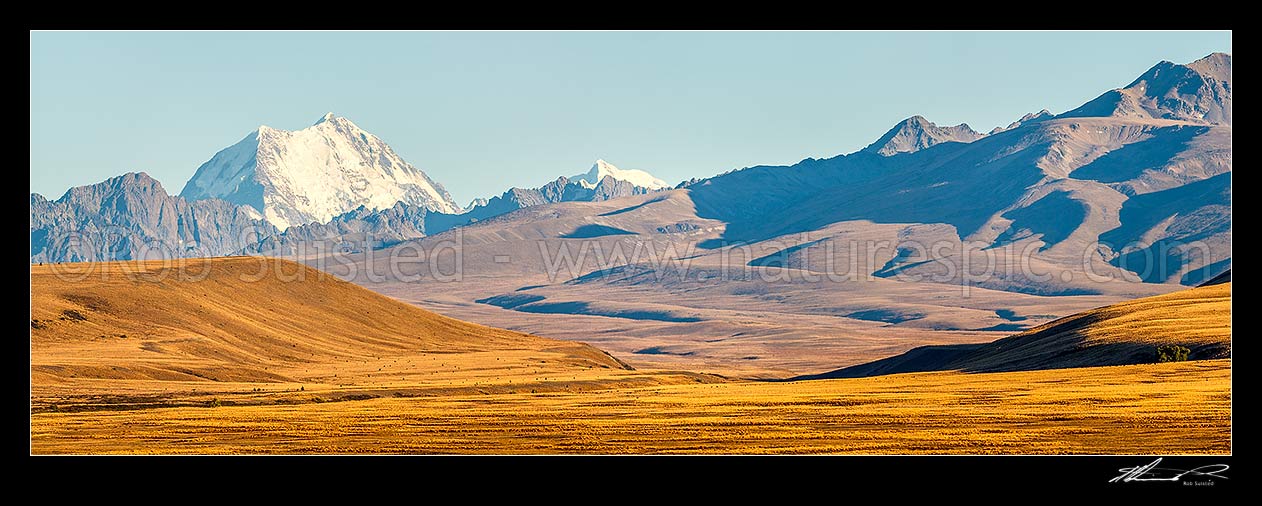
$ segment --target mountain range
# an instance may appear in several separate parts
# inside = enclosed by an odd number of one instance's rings
[[[598,202],[662,192],[682,192],[694,210],[691,221],[659,224],[663,230],[691,230],[704,220],[721,224],[720,231],[696,243],[704,251],[809,233],[820,235],[809,244],[790,244],[774,261],[814,269],[807,253],[844,237],[827,231],[846,223],[904,224],[893,238],[900,245],[871,269],[876,276],[961,276],[969,267],[969,247],[995,252],[1001,265],[1019,260],[1010,250],[1036,243],[1035,262],[1046,268],[1123,273],[1147,282],[1194,284],[1230,266],[1231,56],[1218,52],[1188,65],[1160,62],[1124,88],[1114,89],[1064,114],[1033,113],[984,135],[965,125],[942,127],[918,115],[900,122],[874,143],[855,153],[783,166],[755,166],[681,184],[676,190],[644,171],[622,170],[600,159],[585,174],[560,178],[536,188],[515,188],[462,209],[439,184],[397,155],[385,142],[346,119],[328,113],[309,128],[291,132],[262,126],[200,166],[176,198],[145,174],[130,174],[69,191],[56,202],[31,194],[32,263],[135,258],[147,244],[162,243],[178,255],[291,254],[314,242],[333,242],[350,251],[386,247],[546,204]],[[990,288],[1045,294],[1082,293],[1077,284],[1014,274],[987,281]],[[948,245],[929,256],[901,245],[941,242]]]
[[[602,201],[557,203],[527,207],[408,242],[406,251],[439,251],[447,244],[458,243],[460,264],[441,256],[430,265],[405,266],[384,279],[363,274],[389,272],[392,250],[347,256],[356,269],[320,265],[372,289],[466,321],[591,343],[636,363],[664,367],[702,368],[719,363],[769,377],[835,369],[901,353],[917,346],[979,343],[1096,307],[1167,293],[1214,277],[1231,265],[1231,124],[1211,117],[1187,119],[1183,90],[1203,88],[1216,98],[1210,110],[1230,110],[1230,71],[1220,78],[1194,71],[1231,64],[1229,55],[1215,55],[1187,66],[1195,72],[1159,91],[1147,85],[1146,95],[1175,98],[1141,116],[1109,110],[1103,116],[1025,115],[1014,124],[966,143],[942,138],[943,130],[924,120],[901,121],[878,144],[849,154],[779,166],[754,166],[685,182],[674,189]],[[453,283],[447,274],[459,270],[464,277]]]
[[[94,185],[72,188],[56,201],[50,201],[38,194],[30,194],[31,262],[74,262],[124,259],[216,256],[238,251],[262,238],[274,235],[279,231],[253,207],[233,204],[220,199],[192,200],[169,195],[160,183],[144,173],[127,173]]]
[[[479,199],[462,210],[443,187],[397,155],[384,141],[345,118],[328,113],[308,129],[288,131],[262,126],[200,166],[178,196],[168,195],[159,182],[144,173],[131,173],[92,185],[73,188],[55,202],[31,193],[31,262],[68,262],[136,259],[145,253],[153,257],[219,256],[241,254],[291,255],[306,251],[355,251],[389,246],[527,207],[557,202],[598,201],[662,190],[669,186],[644,170],[622,169],[598,159],[589,171],[569,178],[563,176],[538,188],[513,188],[489,200]]]
[[[402,201],[383,209],[372,209],[361,205],[326,222],[295,226],[247,246],[242,252],[249,254],[284,255],[299,255],[316,252],[319,247],[324,251],[357,252],[370,248],[383,248],[409,240],[435,234],[528,207],[561,202],[592,202],[644,194],[665,188],[664,183],[643,171],[618,169],[604,160],[598,160],[588,173],[568,178],[563,176],[538,188],[512,188],[498,197],[476,201],[459,213],[445,213]],[[640,187],[632,181],[650,185]]]
[[[900,123],[876,143],[857,153],[820,160],[810,159],[789,167],[754,167],[688,185],[700,216],[728,223],[721,239],[727,242],[752,242],[790,233],[817,230],[834,223],[858,219],[889,223],[942,223],[955,228],[952,235],[990,250],[1036,239],[1040,256],[1056,264],[1081,264],[1084,253],[1100,243],[1098,252],[1087,259],[1134,273],[1145,281],[1196,284],[1205,276],[1194,272],[1201,267],[1227,262],[1230,255],[1231,84],[1229,55],[1215,54],[1186,66],[1162,62],[1126,88],[1112,91],[1061,116],[1028,115],[1012,127],[984,136],[963,125],[944,129],[917,117]],[[883,272],[923,273],[944,267],[941,262],[924,263],[925,258],[909,255],[884,266]],[[912,230],[898,239],[928,244],[937,238]],[[1226,269],[1225,265],[1213,265],[1211,275]],[[1085,110],[1097,111],[1101,116],[1086,116]]]

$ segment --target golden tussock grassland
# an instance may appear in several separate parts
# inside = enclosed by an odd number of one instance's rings
[[[31,452],[36,453],[771,453],[1227,453],[1231,451],[1231,368],[1229,358],[1171,363],[985,373],[949,371],[810,381],[746,381],[690,371],[633,370],[596,348],[448,319],[289,262],[244,258],[194,262],[208,272],[184,277],[157,263],[83,264],[73,280],[47,266],[32,266],[31,379]],[[1158,312],[1085,334],[1092,340],[1139,334],[1145,344],[1196,339],[1198,328],[1224,329],[1230,341],[1230,284],[1199,299],[1154,306]],[[1180,322],[1184,313],[1196,323]]]

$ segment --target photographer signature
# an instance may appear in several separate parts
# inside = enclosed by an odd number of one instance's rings
[[[1110,480],[1109,483],[1126,482],[1166,481],[1173,482],[1181,480],[1185,476],[1200,476],[1227,479],[1227,477],[1220,474],[1230,468],[1225,464],[1213,464],[1202,466],[1189,470],[1156,467],[1163,459],[1159,458],[1146,465],[1119,469],[1122,474]]]

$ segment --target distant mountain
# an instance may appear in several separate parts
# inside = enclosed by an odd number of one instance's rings
[[[138,259],[144,257],[160,258],[218,256],[236,252],[257,239],[275,234],[277,229],[265,221],[260,214],[249,206],[240,206],[218,199],[192,201],[168,195],[160,183],[142,172],[124,174],[93,185],[72,188],[56,201],[49,201],[39,194],[30,194],[31,262],[66,262]]]
[[[501,195],[488,199],[476,199],[461,213],[445,213],[402,202],[388,208],[373,210],[362,206],[324,222],[293,227],[244,250],[252,254],[293,254],[304,251],[314,252],[317,244],[326,251],[356,252],[371,248],[383,248],[403,241],[435,234],[528,207],[561,202],[595,202],[657,191],[665,187],[665,183],[644,171],[620,169],[602,160],[597,160],[588,173],[572,178],[561,177],[538,188],[512,188]],[[632,181],[653,185],[641,186]],[[594,184],[590,180],[598,176]]]
[[[1074,110],[1065,113],[1060,117],[1117,117],[1166,119],[1213,125],[1231,125],[1232,104],[1231,97],[1231,54],[1214,53],[1185,66],[1162,60],[1126,87],[1112,90]]]
[[[890,156],[901,153],[911,153],[946,142],[969,143],[986,136],[975,131],[966,124],[946,127],[940,127],[921,116],[917,115],[902,121],[872,144],[866,147],[863,151],[875,153],[882,156]]]
[[[374,211],[363,206],[333,218],[327,222],[294,226],[246,246],[241,253],[280,256],[297,256],[302,257],[321,254],[358,252],[368,249],[385,248],[407,240],[424,237],[426,233],[426,218],[431,214],[427,208],[398,201],[394,206]]]
[[[537,188],[514,188],[462,211],[438,185],[398,158],[384,143],[345,120],[328,115],[311,128],[289,133],[264,127],[203,165],[182,193],[195,196],[218,195],[256,208],[279,229],[294,228],[256,245],[213,239],[203,231],[198,244],[213,244],[212,255],[241,250],[252,252],[287,251],[310,240],[351,242],[351,248],[381,247],[477,223],[483,229],[534,225],[550,212],[518,213],[523,209],[561,203],[582,204],[661,191],[680,195],[660,202],[686,202],[670,210],[676,221],[659,224],[644,215],[641,227],[631,225],[643,210],[634,206],[617,212],[621,230],[682,231],[703,250],[716,251],[736,244],[783,243],[783,264],[823,271],[822,255],[809,252],[859,239],[888,240],[898,246],[873,253],[863,267],[876,277],[943,275],[961,283],[970,263],[979,260],[968,248],[981,247],[1009,270],[980,284],[988,288],[1044,295],[1098,293],[1087,270],[1152,282],[1197,284],[1230,267],[1231,221],[1231,56],[1217,53],[1185,66],[1162,62],[1129,85],[1056,117],[1042,110],[984,136],[965,125],[941,128],[919,115],[898,123],[876,142],[858,152],[784,166],[756,166],[687,182],[673,190],[647,172],[622,170],[600,159],[577,178],[561,177]],[[44,248],[43,230],[71,231],[92,212],[106,212],[112,222],[148,223],[148,215],[125,218],[122,210],[79,205],[74,214],[32,195],[32,259]],[[215,203],[218,215],[199,217],[203,229],[237,230],[250,213]],[[558,239],[575,238],[575,228],[591,224],[608,209],[584,215],[579,206],[568,206],[584,223],[557,225]],[[926,257],[899,244],[943,244]],[[1019,267],[1023,247],[1032,252],[1034,271]],[[813,234],[815,238],[797,245],[799,234]],[[80,258],[55,252],[48,259]],[[863,226],[863,232],[837,232],[853,226]],[[1049,278],[1033,271],[1063,273]]]
[[[565,242],[598,231],[618,241],[688,242],[697,249],[689,259],[722,263],[734,255],[759,255],[744,266],[782,266],[801,273],[845,272],[892,281],[912,279],[1038,295],[1137,295],[1146,290],[1135,282],[1196,285],[1231,266],[1231,125],[1133,116],[1052,116],[1040,110],[993,134],[984,136],[964,126],[941,128],[921,117],[902,121],[871,146],[853,153],[784,166],[755,166],[687,182],[658,196],[634,199],[622,210],[559,198],[564,181],[535,191],[515,190],[486,205],[497,218],[469,225],[464,234],[484,241],[468,250],[514,251],[513,271],[541,272],[550,261],[536,260],[539,241]],[[670,283],[702,283],[704,289],[726,285],[699,279],[727,276],[726,271],[698,269],[686,271],[698,280],[674,278]],[[650,264],[617,269],[618,273],[637,273],[636,283],[648,283],[663,270]],[[1220,96],[1207,87],[1208,101],[1184,97],[1223,110],[1230,101],[1229,82]],[[578,277],[595,271],[616,272],[609,266],[589,265],[573,270]],[[605,276],[583,277],[586,288],[605,282]],[[950,326],[922,319],[899,324]],[[522,206],[561,202],[528,212]]]
[[[833,224],[857,220],[891,223],[951,225],[959,245],[931,256],[893,254],[877,275],[947,273],[946,264],[953,264],[955,277],[963,273],[963,241],[982,245],[996,255],[1037,240],[1037,259],[1079,273],[1087,261],[1107,270],[1120,269],[1148,282],[1197,283],[1230,266],[1232,132],[1229,124],[1207,124],[1198,112],[1194,120],[1117,113],[1088,104],[1057,117],[1028,117],[1013,128],[969,142],[952,142],[930,123],[913,118],[899,124],[878,142],[859,152],[821,160],[810,159],[789,167],[751,167],[688,185],[698,216],[727,222],[724,234],[705,246],[756,242],[791,234],[823,230]],[[1213,55],[1188,66],[1159,63],[1131,88],[1177,70],[1185,93],[1162,104],[1192,104],[1204,111],[1230,111],[1230,56]],[[1051,294],[1091,290],[1088,283],[1071,289],[1060,279],[1037,280],[1016,272],[988,282],[991,288]],[[926,236],[913,229],[893,240],[931,244],[944,239],[937,230]],[[899,156],[879,156],[885,150],[901,150]],[[1212,68],[1215,74],[1201,76],[1199,68]]]
[[[669,187],[670,185],[664,181],[653,176],[646,171],[635,169],[621,169],[599,158],[587,173],[573,176],[569,179],[585,187],[593,188],[607,176],[619,181],[627,182],[634,186],[655,190]]]
[[[1044,109],[1036,113],[1028,113],[1018,120],[1005,127],[997,127],[988,133],[987,135],[993,135],[1001,132],[1015,129],[1020,127],[1026,125],[1052,118],[1055,116],[1045,109]]]
[[[512,188],[500,195],[484,201],[460,214],[432,213],[427,222],[428,234],[435,234],[459,226],[491,218],[523,208],[561,202],[595,202],[635,195],[639,195],[670,188],[665,182],[642,170],[623,170],[603,160],[597,160],[587,173],[568,178],[563,176],[538,188]]]
[[[272,224],[283,230],[291,226],[327,222],[336,216],[363,206],[370,209],[386,209],[399,202],[421,206],[433,211],[459,214],[460,209],[444,188],[421,171],[403,160],[381,139],[361,129],[349,120],[329,113],[312,126],[298,131],[288,131],[262,126],[234,145],[221,151],[200,167],[179,195],[190,200],[217,198],[255,208]]]

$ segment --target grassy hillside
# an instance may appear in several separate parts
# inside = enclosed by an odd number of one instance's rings
[[[1143,298],[1099,308],[1066,317],[991,343],[979,344],[920,347],[893,357],[809,377],[814,378],[858,377],[913,372],[953,370],[974,371],[1011,371],[1151,363],[1157,361],[1157,348],[1163,345],[1175,345],[1189,348],[1191,360],[1223,358],[1231,357],[1231,286],[1229,282],[1195,288],[1159,296]]]
[[[623,370],[623,364],[593,347],[473,324],[441,316],[370,291],[299,264],[275,259],[227,258],[205,262],[195,259],[182,270],[156,263],[108,263],[31,267],[31,335],[32,387],[37,406],[60,394],[84,397],[89,394],[170,395],[181,392],[300,390],[327,388],[358,388],[427,378],[458,371],[460,367],[475,368],[491,376],[510,370],[556,371]]]

